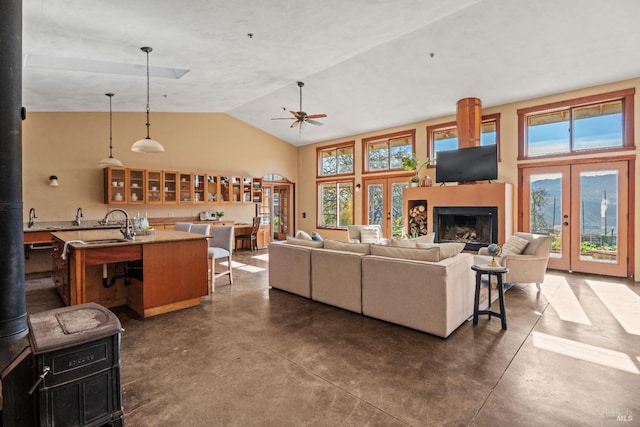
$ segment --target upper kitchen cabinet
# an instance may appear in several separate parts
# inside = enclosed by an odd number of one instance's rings
[[[252,191],[252,202],[255,203],[262,203],[262,179],[260,178],[253,178]]]
[[[125,169],[127,174],[128,182],[128,186],[125,187],[129,189],[127,193],[129,203],[140,204],[144,204],[146,192],[145,191],[145,169]]]
[[[192,173],[179,173],[179,203],[192,203],[193,197],[192,185],[193,177]]]
[[[162,186],[163,190],[163,204],[176,204],[177,202],[178,176],[178,172],[164,171],[162,172],[163,178]]]
[[[109,167],[104,169],[104,204],[124,204],[128,202],[126,195],[125,187],[127,184],[126,172],[124,168],[115,168]]]
[[[208,203],[217,203],[219,196],[219,177],[215,175],[206,175],[206,193],[207,199],[206,199]]]
[[[206,202],[205,184],[206,184],[206,174],[193,174],[193,202],[197,204]]]
[[[146,202],[150,204],[162,204],[162,172],[158,171],[146,170]]]

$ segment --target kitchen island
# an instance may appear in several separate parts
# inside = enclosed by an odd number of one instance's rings
[[[136,235],[133,240],[124,240],[119,230],[79,230],[53,232],[53,274],[56,287],[66,305],[71,305],[95,302],[107,307],[127,305],[141,317],[148,317],[200,304],[200,297],[207,295],[207,253],[208,243],[205,235],[169,230],[157,230],[147,235]]]

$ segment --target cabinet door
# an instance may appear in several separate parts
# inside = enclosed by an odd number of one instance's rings
[[[162,203],[162,171],[156,171],[146,170],[146,202],[149,204],[158,204]]]
[[[241,198],[243,203],[251,203],[252,201],[252,195],[253,179],[250,177],[244,177],[242,180],[241,194]]]
[[[215,175],[206,175],[206,199],[207,203],[217,203],[219,196],[219,177]]]
[[[128,189],[127,196],[130,204],[144,204],[145,200],[145,169],[126,169],[127,173],[128,183]]]
[[[192,182],[193,176],[189,173],[180,173],[179,190],[179,203],[192,203],[193,196],[192,193]]]
[[[242,200],[242,178],[240,177],[231,177],[231,196],[230,201],[236,203],[240,203]]]
[[[203,204],[206,200],[205,187],[206,179],[205,181],[206,176],[203,174],[193,174],[193,202],[197,204]]]
[[[125,204],[127,200],[125,188],[126,178],[126,173],[124,168],[113,168],[109,167],[104,169],[104,204]]]
[[[252,191],[252,202],[255,203],[262,203],[262,179],[260,178],[253,178]]]
[[[163,181],[162,185],[163,191],[163,204],[177,204],[177,192],[178,172],[163,171]]]
[[[231,198],[231,177],[227,176],[220,176],[220,187],[219,202],[224,203],[229,202]]]

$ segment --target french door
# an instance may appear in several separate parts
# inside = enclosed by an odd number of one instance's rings
[[[363,211],[365,217],[363,223],[368,224],[378,224],[382,226],[383,233],[383,237],[388,238],[401,238],[403,231],[403,189],[408,187],[408,177],[399,177],[397,178],[369,178],[363,180],[364,191],[363,200],[364,207]]]
[[[522,168],[522,230],[552,236],[552,251],[549,261],[549,268],[624,277],[629,275],[629,174],[629,165],[627,161],[606,162]]]

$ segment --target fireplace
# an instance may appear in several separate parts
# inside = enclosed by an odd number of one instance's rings
[[[461,242],[465,243],[465,250],[476,251],[480,248],[498,242],[498,207],[486,207],[476,206],[468,207],[456,206],[454,207],[433,207],[433,230],[435,234],[434,242]]]

